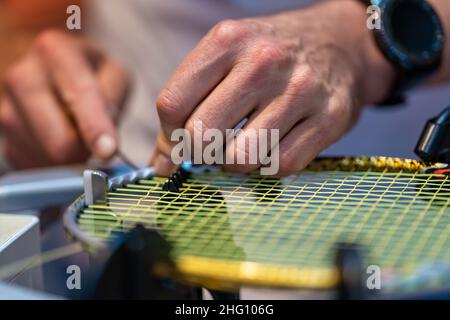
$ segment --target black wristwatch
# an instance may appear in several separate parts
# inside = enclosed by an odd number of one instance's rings
[[[438,70],[441,64],[444,50],[445,35],[443,27],[438,15],[429,3],[424,0],[362,0],[367,6],[374,5],[373,9],[378,9],[370,19],[376,18],[380,20],[373,24],[373,34],[380,49],[397,70],[397,78],[387,98],[379,103],[379,106],[388,106],[397,105],[405,102],[405,92],[421,83]]]

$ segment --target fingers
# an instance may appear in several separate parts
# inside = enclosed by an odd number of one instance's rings
[[[247,117],[255,108],[265,106],[285,89],[287,82],[280,69],[280,62],[288,64],[289,57],[285,57],[280,48],[276,46],[265,43],[260,43],[245,52],[240,54],[239,62],[235,64],[233,68],[222,82],[216,86],[216,87],[193,112],[185,125],[188,130],[194,121],[201,120],[204,128],[216,128],[223,132],[227,129],[232,129],[243,119]],[[277,80],[275,83],[271,78],[277,76]]]
[[[105,98],[111,118],[116,122],[123,108],[124,103],[128,95],[130,82],[127,72],[117,63],[109,59],[105,59],[100,65],[97,74],[97,80],[102,94]]]
[[[37,49],[44,62],[47,67],[48,74],[57,90],[63,103],[66,105],[70,114],[74,119],[77,127],[84,142],[95,156],[101,159],[107,160],[114,155],[117,149],[117,139],[116,130],[105,98],[103,97],[101,88],[97,80],[96,75],[93,69],[89,64],[84,54],[69,37],[58,32],[47,32],[40,36],[36,44]]]
[[[167,139],[164,133],[160,130],[157,140],[156,146],[149,163],[150,166],[154,167],[158,175],[163,176],[168,176],[173,173],[176,167],[171,160],[170,156],[171,152],[171,143]]]
[[[42,165],[45,161],[45,156],[44,155],[36,143],[33,135],[13,107],[9,99],[5,98],[0,105],[0,126],[3,139],[3,151],[6,157],[15,167],[19,169]],[[24,153],[23,150],[27,150],[28,154]]]
[[[294,127],[285,137],[280,143],[279,150],[280,163],[277,177],[284,177],[297,172],[304,168],[323,150],[335,142],[339,137],[343,135],[346,130],[346,125],[344,121],[340,121],[339,117],[335,117],[336,113],[325,114],[317,114],[306,119]],[[336,112],[341,114],[343,112]]]
[[[243,79],[243,72],[238,70],[234,69],[196,109],[186,122],[185,126],[193,135],[193,126],[195,121],[201,121],[204,130],[211,128],[218,129],[224,133],[226,129],[232,129],[243,119],[249,115],[257,106],[258,102],[258,92],[249,87],[244,85],[247,81]]]
[[[13,105],[8,97],[5,97],[0,106],[0,126],[4,140],[4,152],[6,157],[15,167],[19,169],[44,166],[49,165],[56,165],[64,163],[75,163],[87,160],[88,154],[83,148],[72,155],[68,154],[65,155],[58,153],[56,159],[48,152],[39,140],[38,136],[32,131],[26,122],[19,113],[18,109]]]
[[[169,175],[175,166],[170,161],[171,148],[173,144],[170,140],[172,131],[178,128],[184,128],[186,121],[195,109],[226,76],[232,68],[233,58],[238,50],[238,39],[231,22],[226,22],[219,25],[210,32],[187,57],[178,68],[158,97],[156,103],[161,125],[161,132],[158,138],[155,150],[150,163],[160,175]],[[230,50],[231,44],[235,39],[234,49]]]
[[[284,177],[297,172],[302,169],[322,151],[324,145],[323,134],[313,119],[311,118],[298,125],[281,141],[279,149],[280,155],[280,159],[282,159],[277,176],[280,177]]]
[[[323,150],[332,144],[345,133],[355,120],[355,115],[349,112],[350,105],[344,101],[350,101],[344,96],[335,95],[328,99],[315,100],[323,89],[308,90],[313,100],[308,99],[306,104],[300,103],[297,111],[291,107],[291,113],[282,113],[291,115],[296,119],[302,119],[289,128],[293,122],[282,116],[271,123],[268,117],[272,108],[282,107],[275,102],[249,123],[242,133],[227,150],[227,152],[233,152],[236,156],[240,153],[244,155],[246,160],[244,164],[236,163],[224,166],[226,170],[241,172],[249,172],[260,167],[261,163],[252,164],[249,154],[257,152],[253,147],[257,144],[259,160],[263,160],[264,156],[259,149],[268,150],[267,153],[271,152],[270,157],[270,167],[276,169],[275,176],[283,177],[297,172],[302,169]],[[240,144],[239,139],[249,138],[250,127],[257,131],[262,128],[280,128],[279,142],[272,140],[272,135],[269,130],[267,141],[253,138],[254,143]],[[305,102],[304,95],[298,102]],[[317,105],[319,100],[321,104]]]
[[[216,129],[223,133],[251,114],[249,121],[232,143],[226,146],[225,168],[232,171],[247,172],[267,163],[279,151],[280,176],[299,170],[325,147],[335,141],[352,123],[352,118],[355,114],[355,103],[349,88],[353,77],[329,77],[334,70],[333,59],[322,55],[312,58],[315,50],[306,50],[295,34],[276,33],[276,29],[281,27],[280,20],[261,19],[248,19],[240,21],[227,21],[218,25],[208,34],[182,64],[158,98],[157,104],[162,130],[151,162],[160,173],[169,174],[172,166],[169,161],[172,145],[170,138],[172,131],[183,127],[195,138],[196,122],[201,121],[203,130]],[[199,151],[205,151],[209,143],[204,141]],[[194,154],[198,155],[198,146],[194,146]]]
[[[153,167],[159,176],[166,176],[166,177],[170,175],[175,171],[177,166],[171,161],[170,156],[168,156],[157,149],[155,149],[150,162],[149,165]]]
[[[177,69],[173,76],[165,87],[161,92],[157,100],[157,108],[164,134],[169,138],[173,129],[183,128],[186,121],[193,111],[200,103],[226,76],[233,66],[234,57],[239,51],[242,45],[244,36],[248,32],[239,25],[232,21],[226,21],[221,23],[211,30],[208,35],[203,38],[198,45],[186,58]]]
[[[130,79],[126,70],[116,61],[106,55],[93,43],[83,38],[75,39],[74,40],[80,47],[84,49],[86,57],[94,70],[102,93],[107,102],[108,107],[113,120],[117,120],[118,117],[123,109],[124,103],[128,96],[130,85]]]
[[[61,108],[53,93],[48,81],[45,76],[45,72],[37,59],[32,56],[28,56],[17,66],[10,70],[6,81],[8,93],[15,107],[30,130],[32,135],[38,140],[54,163],[63,163],[72,158],[77,157],[76,153],[84,151],[83,141],[81,141],[76,130],[72,125],[67,116]]]
[[[251,112],[261,100],[269,100],[285,85],[285,77],[279,76],[277,82],[267,81],[268,78],[291,62],[291,56],[283,53],[283,48],[265,42],[251,43],[246,41],[250,35],[259,30],[254,25],[246,22],[224,21],[213,28],[181,65],[158,98],[157,106],[165,139],[159,139],[157,148],[168,157],[170,153],[170,137],[173,130],[186,127],[192,134],[195,120],[201,120],[205,128],[216,128],[223,132],[227,129],[231,129]]]
[[[295,125],[311,115],[314,111],[321,110],[327,102],[325,99],[317,99],[322,95],[320,86],[316,86],[314,79],[310,72],[307,68],[304,68],[293,75],[283,90],[269,105],[264,107],[252,116],[244,128],[232,143],[226,149],[227,157],[234,160],[233,162],[225,165],[225,169],[230,171],[245,172],[249,172],[255,170],[261,166],[261,162],[265,161],[272,148],[278,145],[277,139],[282,140]],[[279,133],[275,136],[271,136],[275,129]],[[238,161],[239,157],[244,160]]]
[[[251,89],[248,84],[254,79],[248,79],[238,68],[234,68],[230,73],[204,100],[197,108],[185,123],[179,126],[184,127],[194,136],[194,128],[196,121],[201,121],[203,131],[209,128],[219,129],[224,135],[226,129],[232,129],[255,108],[258,102],[257,98],[258,94],[255,84]],[[157,140],[157,145],[150,164],[154,166],[157,171],[160,175],[168,175],[173,171],[174,166],[170,160],[171,149],[173,144],[170,140],[172,135],[167,135],[162,131]]]
[[[117,139],[114,123],[120,111],[128,89],[128,79],[123,69],[91,45],[86,42],[58,31],[47,31],[38,37],[33,47],[25,57],[10,68],[5,79],[6,97],[2,102],[2,113],[0,117],[6,138],[6,146],[12,158],[16,159],[18,164],[24,166],[62,164],[83,161],[91,154],[105,161],[116,153]]]

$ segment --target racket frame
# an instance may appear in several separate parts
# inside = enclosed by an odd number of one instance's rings
[[[309,268],[292,266],[268,265],[255,262],[237,262],[197,257],[182,257],[179,261],[175,261],[178,270],[173,270],[172,274],[176,274],[181,280],[194,285],[199,285],[213,289],[229,291],[234,291],[243,286],[297,289],[305,289],[326,290],[335,289],[341,282],[338,270],[333,270],[322,268]],[[424,172],[434,168],[442,168],[447,166],[441,163],[433,164],[427,164],[414,160],[385,157],[324,157],[314,160],[309,167],[312,171],[319,170],[325,170],[328,164],[334,166],[340,170],[345,171],[350,168],[355,168],[359,170],[368,169],[394,171]],[[74,201],[66,211],[63,220],[67,234],[73,239],[80,242],[87,251],[93,253],[108,249],[108,244],[81,230],[78,226],[77,219],[80,212],[87,207],[85,196],[81,195],[78,199]],[[124,175],[112,178],[108,182],[108,191],[126,184],[131,184],[144,179],[150,179],[156,176],[156,171],[152,168],[144,168]],[[187,164],[185,169],[198,173],[220,170],[215,166],[191,166]],[[276,272],[281,270],[285,275],[282,279],[276,276]],[[217,276],[218,270],[228,270],[225,275]],[[254,274],[259,275],[263,274],[268,275],[264,280]],[[236,278],[237,273],[241,276]],[[216,267],[211,269],[211,265]]]

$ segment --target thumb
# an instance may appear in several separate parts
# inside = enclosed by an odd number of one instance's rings
[[[155,149],[150,160],[149,164],[154,167],[158,175],[163,176],[168,176],[175,171],[177,167],[171,160],[170,153],[171,155],[171,145],[166,139],[164,134],[160,131],[157,141]]]

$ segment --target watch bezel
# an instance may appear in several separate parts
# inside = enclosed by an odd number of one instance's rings
[[[428,69],[440,64],[444,48],[445,40],[445,35],[444,30],[438,15],[431,5],[427,1],[421,0],[383,0],[376,2],[380,9],[381,15],[380,19],[381,25],[381,29],[375,29],[376,40],[383,49],[386,54],[394,63],[399,65],[406,71],[411,71],[424,69]],[[429,12],[436,30],[436,40],[432,47],[420,53],[416,53],[410,50],[394,39],[391,23],[391,19],[392,12],[400,2],[415,2]]]

